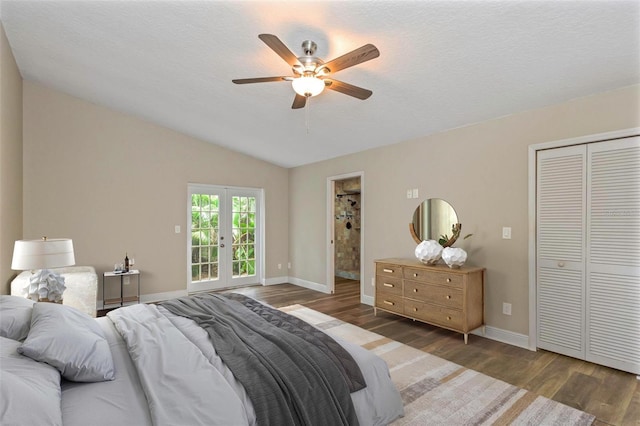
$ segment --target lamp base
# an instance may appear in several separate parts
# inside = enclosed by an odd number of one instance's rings
[[[36,301],[39,302],[45,302],[52,303],[63,304],[63,300],[61,298],[59,301],[51,300],[47,299],[49,298],[40,298]]]
[[[67,286],[63,285],[66,279],[59,274],[51,270],[43,269],[37,273],[33,270],[27,287],[27,291],[29,298],[35,301],[42,301],[62,303],[62,295]]]

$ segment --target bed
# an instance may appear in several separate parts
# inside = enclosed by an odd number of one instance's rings
[[[112,311],[105,317],[95,319],[73,308],[53,303],[36,303],[16,296],[0,296],[0,424],[101,425],[234,425],[339,424],[385,425],[404,415],[400,395],[391,381],[387,365],[383,360],[357,345],[327,335],[298,319],[243,295],[192,295],[155,305],[134,305]]]

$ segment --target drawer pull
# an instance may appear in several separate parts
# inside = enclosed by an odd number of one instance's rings
[[[389,287],[393,288],[394,286],[394,284],[387,283],[383,283],[383,286],[388,287]]]
[[[451,316],[447,316],[447,320],[451,320]]]
[[[417,312],[418,310],[415,306],[413,309],[414,312]]]
[[[413,275],[414,277],[418,277],[418,273],[414,273]]]
[[[448,283],[452,282],[451,281],[451,278],[447,278],[446,281]]]
[[[389,269],[385,268],[384,267],[383,272],[388,273],[393,273],[394,271],[393,269]]]
[[[451,297],[452,296],[448,295],[447,294],[446,299],[451,299]]]
[[[383,303],[389,305],[394,306],[395,304],[395,303],[390,301],[384,300]]]
[[[413,290],[414,293],[417,293],[418,291],[417,287],[416,289],[415,287]]]

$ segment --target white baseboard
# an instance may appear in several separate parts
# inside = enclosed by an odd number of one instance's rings
[[[313,282],[292,277],[288,277],[288,282],[295,285],[313,290],[321,292],[327,294],[331,293],[326,285]]]
[[[262,285],[266,286],[282,284],[290,282],[289,281],[289,277],[285,276],[281,276],[283,277],[276,277],[264,279],[262,282]]]
[[[490,339],[515,346],[530,350],[529,344],[529,340],[528,336],[523,334],[517,333],[511,331],[505,330],[490,326],[485,326],[485,335],[482,334],[482,328],[474,330],[471,334],[482,336]]]
[[[362,304],[366,304],[372,306],[374,305],[375,298],[373,296],[369,296],[362,294],[361,295],[361,302]]]

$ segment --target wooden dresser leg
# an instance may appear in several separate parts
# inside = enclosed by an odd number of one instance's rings
[[[468,344],[468,333],[464,333],[464,341],[465,345]]]
[[[377,316],[377,309],[378,308],[374,307],[374,316]]]

